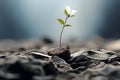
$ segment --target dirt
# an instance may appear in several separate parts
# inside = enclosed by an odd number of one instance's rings
[[[119,50],[120,48],[108,48],[108,45],[113,43],[113,41],[104,41],[97,43],[94,41],[77,43],[73,42],[70,42],[69,45],[62,44],[65,45],[61,48],[59,48],[57,44],[56,44],[52,41],[48,39],[43,40],[45,41],[30,40],[16,41],[10,40],[4,41],[0,41],[0,80],[120,80],[120,52]]]

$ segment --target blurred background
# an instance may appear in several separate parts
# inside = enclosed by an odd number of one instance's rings
[[[61,18],[64,19],[65,17],[64,13],[63,11],[66,5],[69,5],[72,9],[76,9],[78,11],[75,17],[70,19],[68,22],[71,23],[72,27],[68,28],[65,28],[63,35],[63,40],[65,41],[71,39],[84,40],[88,40],[98,35],[104,38],[105,39],[116,39],[120,38],[120,0],[74,0],[0,0],[0,39],[16,39],[14,40],[23,39],[40,39],[46,37],[50,38],[58,42],[61,29],[62,28],[60,24],[58,24],[56,20],[57,18]]]

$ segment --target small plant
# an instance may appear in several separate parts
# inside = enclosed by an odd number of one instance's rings
[[[63,31],[65,27],[70,27],[71,25],[67,23],[67,20],[72,17],[74,17],[76,12],[78,12],[76,10],[72,10],[69,6],[66,6],[64,10],[64,13],[66,16],[65,20],[58,18],[57,21],[62,25],[62,29],[60,35],[60,44],[59,44],[61,49],[62,46],[62,37]]]

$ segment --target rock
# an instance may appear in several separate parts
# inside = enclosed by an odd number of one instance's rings
[[[120,62],[120,55],[117,56],[109,60],[108,63],[112,63],[116,61]]]
[[[39,59],[45,59],[43,58],[51,59],[51,56],[38,52],[32,52],[30,53],[34,58]]]
[[[70,62],[72,68],[75,69],[79,67],[84,66],[85,66],[87,69],[89,65],[93,63],[93,60],[90,58],[84,55],[79,55],[79,56],[71,58],[69,62]]]
[[[91,58],[98,60],[107,60],[109,57],[109,55],[104,52],[95,50],[91,50],[91,53],[90,52],[89,50],[88,52],[88,56]],[[94,54],[91,55],[92,52]]]
[[[52,47],[56,46],[54,45],[45,45],[45,43],[42,44],[38,42],[35,43],[33,40],[33,42],[29,41],[29,43],[23,42],[21,46],[21,41],[20,43],[16,42],[14,46],[9,45],[12,48],[6,48],[8,45],[9,44],[5,44],[5,47],[1,47],[0,48],[0,80],[119,80],[120,78],[120,50],[114,51],[102,49],[91,49],[85,46],[89,45],[90,44],[80,45],[79,43],[77,47],[76,44],[73,43],[71,44],[72,51],[70,52],[70,50],[69,46],[60,48],[56,48],[52,50],[49,50],[51,46]],[[102,44],[100,44],[98,48],[104,48]],[[106,44],[104,43],[103,43],[104,45]],[[38,45],[38,46],[35,45],[39,44]],[[73,44],[75,45],[73,46],[72,44]],[[1,42],[0,45],[1,46]]]
[[[92,63],[89,68],[94,69],[98,69],[102,67],[104,67],[105,63],[103,62],[101,62],[97,61],[99,62],[95,61],[97,62]]]
[[[82,50],[77,52],[76,52],[72,54],[71,53],[71,57],[76,57],[80,55],[86,55],[86,53],[87,55],[86,50]]]
[[[30,59],[31,64],[38,65],[42,65],[43,66],[49,63],[50,61],[51,63],[51,60],[47,60],[35,59],[31,58],[33,59]]]
[[[27,49],[23,47],[21,47],[17,49],[19,52],[26,51]]]
[[[44,70],[46,75],[55,75],[55,77],[58,73],[58,72],[53,63],[51,62],[48,63],[44,65],[43,64],[43,68]]]
[[[53,62],[53,63],[60,73],[61,72],[65,73],[72,70],[71,66],[62,59],[56,56],[54,56],[52,60]]]
[[[111,63],[112,65],[116,66],[120,66],[120,62],[119,61],[115,61]]]
[[[70,48],[71,47],[67,46],[62,48],[57,48],[48,52],[48,55],[53,56],[57,56],[63,59],[67,62],[68,62],[71,57],[70,55],[71,53],[70,52]]]
[[[80,55],[76,57],[72,57],[69,62],[72,63],[76,63],[83,62],[87,61],[92,60],[92,59],[84,55]]]
[[[73,57],[81,55],[84,55],[88,57],[93,59],[102,61],[106,62],[108,60],[117,56],[116,53],[116,52],[108,50],[100,49],[99,50],[95,50],[81,51],[77,52],[72,54],[71,56]]]
[[[120,69],[119,71],[120,67],[114,67],[116,66],[109,65],[105,64],[107,65],[101,67],[97,69],[88,69],[84,71],[80,74],[84,79],[82,80],[100,80],[98,79],[102,80],[100,79],[105,80],[119,80],[120,78]]]
[[[0,58],[6,58],[6,56],[4,55],[0,55]]]
[[[32,76],[35,74],[33,73],[35,72],[31,71],[30,66],[26,64],[22,64],[21,62],[17,61],[17,62],[11,65],[10,64],[7,70],[8,71],[12,73],[17,74],[19,75],[21,79],[32,79]]]

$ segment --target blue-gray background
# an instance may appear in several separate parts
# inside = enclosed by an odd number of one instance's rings
[[[56,18],[63,18],[63,20],[65,16],[64,15],[63,10],[67,4],[68,5],[71,6],[72,9],[76,9],[78,11],[75,17],[70,19],[69,23],[73,24],[71,28],[65,28],[63,36],[64,40],[66,40],[72,38],[76,38],[80,40],[89,39],[95,36],[95,35],[99,35],[105,38],[119,38],[120,36],[120,0],[0,0],[0,39],[20,39],[33,38],[37,39],[47,36],[55,40],[58,40],[61,28],[61,25],[58,24],[56,20]]]

